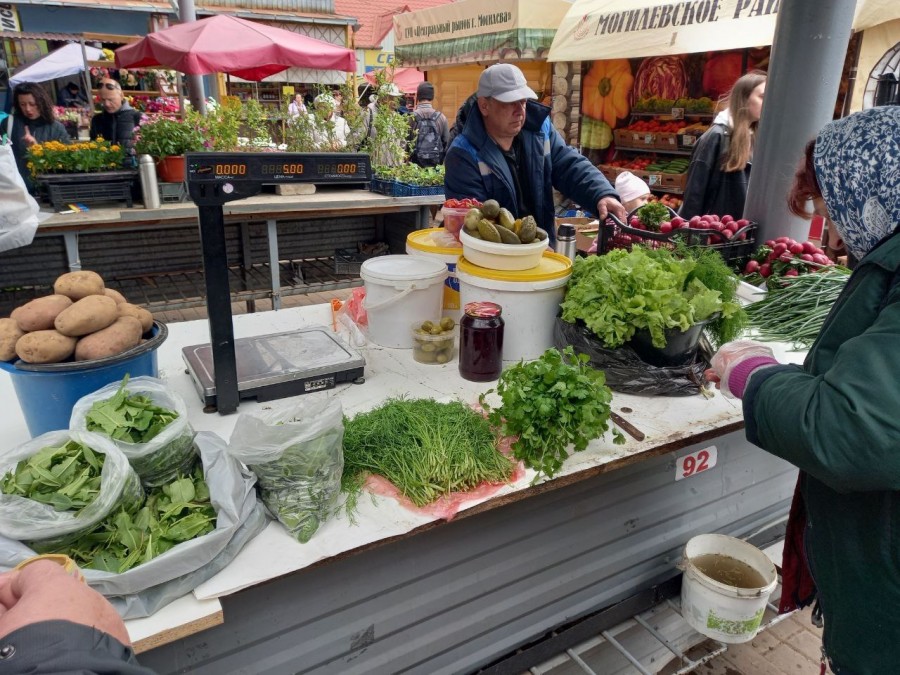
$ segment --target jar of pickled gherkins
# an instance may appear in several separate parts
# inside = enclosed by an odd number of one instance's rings
[[[456,324],[452,317],[444,317],[439,320],[429,320],[415,323],[412,327],[413,349],[413,359],[419,363],[438,364],[444,364],[452,360],[455,354],[456,334]]]
[[[472,302],[465,305],[463,317],[460,321],[460,339],[459,372],[464,379],[479,382],[498,380],[502,370],[502,356],[504,325],[501,306],[491,302]]]

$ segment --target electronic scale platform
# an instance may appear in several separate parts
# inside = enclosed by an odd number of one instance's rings
[[[364,358],[326,328],[314,328],[234,340],[223,210],[224,203],[260,194],[263,184],[310,182],[320,184],[369,182],[371,178],[370,157],[366,154],[340,153],[187,153],[186,158],[186,179],[190,196],[198,208],[211,343],[183,348],[183,357],[203,403],[223,414],[235,412],[241,398],[253,398],[262,401],[328,389],[342,382],[362,382]]]

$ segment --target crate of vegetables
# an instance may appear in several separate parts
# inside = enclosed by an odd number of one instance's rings
[[[746,259],[753,250],[757,224],[744,219],[735,220],[732,216],[727,215],[720,218],[714,215],[695,216],[688,220],[680,217],[670,208],[658,202],[651,202],[634,210],[627,216],[627,224],[610,217],[599,230],[598,253],[602,254],[614,249],[623,248],[630,250],[633,245],[643,245],[650,248],[674,248],[679,241],[690,246],[701,246],[716,249],[728,264],[737,264]]]

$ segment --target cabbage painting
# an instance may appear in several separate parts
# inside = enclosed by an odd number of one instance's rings
[[[582,111],[586,116],[604,123],[610,128],[615,128],[617,119],[627,117],[630,112],[630,95],[634,79],[629,61],[625,59],[595,61],[583,79]]]
[[[686,95],[687,85],[687,79],[682,58],[678,56],[663,56],[643,59],[634,81],[634,100],[655,96],[665,99],[677,99]]]

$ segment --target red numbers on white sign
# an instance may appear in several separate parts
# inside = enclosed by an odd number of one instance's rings
[[[678,458],[676,462],[676,473],[675,480],[681,480],[698,474],[714,467],[717,461],[717,450],[715,446],[711,446]]]

